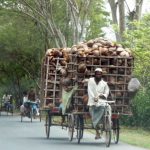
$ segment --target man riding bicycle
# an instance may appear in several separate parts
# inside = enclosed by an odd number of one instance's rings
[[[35,103],[32,104],[33,111],[34,110],[38,116],[39,114],[38,108],[39,102],[36,101],[36,95],[33,87],[31,87],[29,92],[28,93],[28,100]]]
[[[88,101],[89,111],[92,118],[93,127],[96,129],[96,134],[95,139],[99,139],[100,138],[100,134],[98,129],[98,125],[100,124],[103,114],[104,116],[105,107],[106,103],[103,102],[103,100],[107,101],[106,100],[109,94],[109,88],[107,84],[102,78],[103,72],[101,68],[96,68],[95,71],[94,77],[91,77],[88,81]]]

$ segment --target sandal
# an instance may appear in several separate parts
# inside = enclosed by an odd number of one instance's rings
[[[97,133],[95,137],[95,139],[100,139],[101,138],[100,133]]]

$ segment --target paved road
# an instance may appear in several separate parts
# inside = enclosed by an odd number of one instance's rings
[[[88,133],[84,134],[84,138],[79,145],[75,139],[74,138],[73,142],[69,142],[68,139],[67,130],[62,130],[61,127],[53,127],[52,126],[50,135],[51,137],[50,139],[46,139],[45,135],[44,122],[39,122],[39,119],[35,120],[31,123],[29,119],[25,118],[24,122],[20,122],[20,117],[18,116],[7,116],[3,113],[0,117],[0,150],[51,150],[49,149],[58,150],[87,150],[91,149],[93,150],[97,150],[101,149],[102,150],[106,149],[117,150],[147,150],[145,149],[136,147],[126,144],[120,142],[117,145],[112,143],[109,149],[105,147],[105,143],[101,140],[94,140],[94,135]]]

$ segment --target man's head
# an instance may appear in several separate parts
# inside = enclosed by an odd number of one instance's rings
[[[62,85],[64,89],[64,90],[68,92],[68,91],[72,90],[72,80],[69,78],[64,78],[62,81]]]
[[[103,72],[101,68],[96,68],[95,71],[95,79],[96,81],[100,81],[102,77],[102,74]]]

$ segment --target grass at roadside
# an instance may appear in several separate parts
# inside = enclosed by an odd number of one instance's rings
[[[120,140],[126,143],[134,145],[145,148],[150,149],[150,131],[146,131],[138,128],[133,128],[121,127],[120,134]]]

